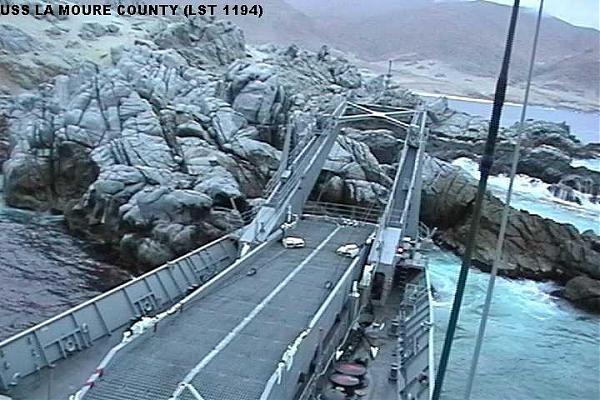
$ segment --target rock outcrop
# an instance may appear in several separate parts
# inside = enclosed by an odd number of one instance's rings
[[[600,281],[600,237],[590,232],[581,234],[572,225],[559,223],[521,210],[512,209],[507,230],[504,251],[504,259],[500,269],[501,274],[515,278],[552,279],[563,283],[579,276],[596,282]],[[435,238],[439,244],[460,254],[464,252],[470,224],[473,205],[477,190],[476,182],[459,168],[432,158],[427,161],[422,203],[422,221],[432,227],[439,227],[439,232]],[[473,257],[474,265],[487,272],[493,263],[495,246],[499,230],[503,204],[495,197],[488,195],[484,202],[476,249]],[[576,289],[572,287],[570,299]]]
[[[597,202],[597,194],[600,190],[600,173],[583,167],[573,167],[570,162],[575,158],[587,158],[600,157],[600,150],[593,146],[584,146],[570,132],[567,124],[527,120],[522,129],[521,155],[517,173],[540,179],[547,183],[554,184],[560,183],[580,191],[593,202]],[[476,160],[482,155],[489,125],[488,120],[449,109],[445,100],[441,99],[430,106],[433,112],[432,119],[431,134],[428,146],[429,153],[446,161],[451,161],[460,157],[466,157]],[[496,147],[496,155],[492,172],[496,174],[509,172],[516,137],[519,133],[519,127],[517,123],[513,127],[501,129]],[[585,181],[584,185],[578,184]]]
[[[11,157],[3,165],[6,203],[16,207],[63,212],[71,229],[89,237],[107,242],[120,249],[125,262],[144,268],[160,264],[240,226],[242,212],[262,194],[264,185],[278,166],[282,139],[279,128],[293,114],[293,130],[299,140],[318,125],[315,111],[326,110],[349,86],[365,92],[360,74],[345,60],[274,48],[247,60],[243,36],[238,28],[228,23],[199,18],[190,21],[173,23],[153,38],[157,46],[146,43],[113,49],[109,68],[88,61],[68,75],[61,75],[38,90],[17,96],[5,108],[10,121],[5,131],[10,138]],[[344,195],[352,201],[363,204],[381,202],[391,181],[366,144],[348,137],[340,137],[326,168],[327,178],[344,180]],[[99,27],[86,25],[88,33]],[[335,89],[322,91],[332,84]]]
[[[0,105],[7,117],[5,128],[0,124],[0,158],[8,136],[11,156],[4,164],[6,203],[16,207],[63,212],[71,230],[108,243],[120,250],[123,260],[142,269],[158,265],[241,226],[243,211],[261,203],[264,185],[278,167],[283,138],[283,126],[289,123],[296,144],[324,123],[320,115],[330,113],[340,98],[398,107],[413,107],[421,101],[419,97],[383,79],[366,77],[346,59],[334,57],[325,49],[315,55],[293,46],[284,49],[271,46],[246,48],[241,30],[230,23],[201,18],[187,20],[177,19],[170,21],[159,20],[146,39],[131,46],[117,46],[110,51],[110,66],[86,61],[71,72]],[[596,289],[586,279],[600,281],[598,237],[526,212],[513,210],[506,246],[507,258],[501,272],[507,276],[570,281],[566,296],[586,305]],[[335,144],[312,194],[312,199],[365,206],[384,206],[404,138],[375,120],[346,126]],[[598,173],[570,166],[572,157],[593,154],[599,149],[579,144],[563,125],[527,122],[522,172],[556,184],[555,190],[563,195],[572,189],[598,196]],[[432,157],[427,162],[423,199],[423,222],[439,228],[438,243],[459,253],[463,251],[476,184],[459,169]],[[449,110],[443,99],[430,106],[431,130],[429,153],[445,161],[464,156],[475,158],[481,153],[488,124],[484,120]],[[486,200],[474,264],[483,269],[491,267],[501,210],[501,202],[490,196]],[[514,141],[515,127],[501,131],[496,172],[505,172]],[[0,44],[13,52],[32,52],[36,43],[17,38]],[[86,25],[85,34],[92,40],[97,35],[119,35],[116,29]]]
[[[55,83],[38,92],[18,96],[9,109],[10,119],[11,157],[4,165],[6,202],[10,205],[41,210],[58,210],[64,212],[72,229],[120,246],[125,259],[142,266],[157,265],[215,238],[241,224],[239,212],[244,210],[246,196],[258,196],[261,187],[278,165],[279,151],[266,142],[260,140],[244,115],[234,110],[230,104],[216,97],[217,80],[212,73],[192,67],[179,53],[172,50],[152,50],[146,46],[137,46],[131,49],[115,51],[112,68],[102,68],[90,63],[84,64],[73,74],[56,78]]]
[[[567,282],[566,286],[563,292],[563,296],[578,305],[596,312],[600,311],[600,281],[598,280],[592,279],[584,275],[573,278]]]
[[[235,60],[245,56],[245,42],[243,32],[239,27],[229,21],[219,20],[209,17],[198,17],[194,18],[182,18],[175,22],[169,24],[163,29],[155,33],[152,37],[153,41],[162,49],[174,49],[188,60],[192,64],[196,66],[205,64],[212,65],[217,64],[223,66],[227,65]]]

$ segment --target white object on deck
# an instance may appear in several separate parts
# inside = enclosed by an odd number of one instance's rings
[[[282,245],[286,248],[301,248],[305,247],[305,242],[303,238],[297,237],[287,236],[289,237],[284,237],[282,240]]]
[[[360,248],[357,244],[353,243],[349,244],[343,245],[336,250],[336,254],[347,257],[352,258],[356,257],[359,253],[360,252]]]
[[[367,288],[371,286],[372,277],[374,272],[375,266],[372,264],[366,264],[364,267],[362,276],[359,285],[362,288]]]

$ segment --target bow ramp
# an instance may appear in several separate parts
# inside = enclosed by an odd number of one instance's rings
[[[264,241],[286,221],[290,215],[300,215],[311,191],[315,184],[326,160],[338,136],[340,119],[345,112],[347,107],[346,101],[342,101],[336,108],[326,121],[323,129],[313,131],[298,145],[294,149],[293,153],[287,154],[287,144],[284,150],[284,154],[281,167],[271,181],[272,190],[268,195],[265,205],[260,209],[252,222],[241,237],[241,241],[251,246]],[[286,144],[289,143],[289,135],[286,139]]]
[[[288,134],[281,166],[270,184],[266,202],[240,236],[229,235],[0,344],[0,357],[5,368],[0,371],[0,388],[16,399],[60,398],[100,400],[273,400],[306,399],[315,389],[364,310],[387,301],[396,271],[411,267],[417,250],[421,171],[425,133],[425,112],[419,111],[342,102],[322,125],[291,149]],[[404,130],[406,137],[393,186],[383,215],[377,209],[306,202],[343,123],[356,123],[377,118]],[[415,337],[423,344],[414,358],[396,350],[400,360],[379,357],[383,377],[394,364],[389,377],[396,377],[397,385],[386,379],[374,386],[375,400],[378,387],[419,398],[429,391],[421,376],[427,372],[427,331],[420,322],[428,318],[429,304],[419,291],[420,302],[414,313],[401,314],[402,319],[413,323],[401,324],[402,334],[410,344]],[[418,279],[424,280],[423,269],[417,269]],[[399,247],[408,249],[400,255]]]
[[[369,256],[369,261],[374,267],[383,284],[372,295],[373,300],[381,304],[385,304],[393,283],[395,271],[404,257],[403,250],[403,243],[416,243],[419,238],[419,222],[422,182],[422,169],[427,136],[426,123],[427,112],[423,111],[414,114],[410,125],[407,129],[407,133],[390,196],[383,215],[379,223],[376,242]]]
[[[176,315],[159,323],[155,332],[144,334],[116,355],[105,372],[83,398],[93,400],[186,399],[223,400],[260,399],[268,381],[278,368],[284,354],[291,344],[295,343],[319,312],[327,297],[335,294],[333,287],[356,261],[336,254],[335,249],[348,242],[364,242],[372,230],[366,227],[339,226],[333,223],[307,220],[299,223],[293,234],[305,237],[306,247],[286,250],[278,241],[266,242],[241,260],[232,274],[196,296]],[[313,349],[293,363],[308,368],[314,353]]]

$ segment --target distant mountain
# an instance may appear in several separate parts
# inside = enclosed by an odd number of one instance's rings
[[[420,7],[433,4],[435,0],[411,0],[407,1],[397,0],[319,0],[285,0],[292,6],[302,11],[308,15],[319,18],[325,18],[329,17],[340,18],[368,17],[390,12]]]
[[[463,71],[480,75],[492,75],[497,72],[503,52],[510,14],[510,7],[482,1],[466,2],[439,3],[372,17],[349,20],[344,24],[322,26],[324,32],[339,39],[338,44],[344,49],[354,52],[363,58],[374,60],[412,57],[416,59],[439,60]],[[592,29],[576,27],[554,17],[546,17],[543,22],[538,55],[539,65],[548,65],[570,57],[582,56],[599,58],[600,32]],[[535,26],[535,15],[530,12],[521,12],[514,46],[513,67],[516,78],[522,78],[525,73]]]
[[[502,58],[510,14],[510,7],[485,1],[450,1],[416,0],[412,1],[384,0],[268,0],[264,2],[266,14],[262,19],[238,18],[234,21],[245,29],[249,42],[273,42],[286,45],[293,42],[314,50],[325,42],[368,62],[378,62],[396,58],[400,66],[415,61],[430,65],[435,64],[467,76],[490,78],[496,77]],[[567,90],[575,94],[579,93],[597,104],[600,88],[600,31],[576,26],[547,15],[543,20],[536,69],[536,85],[547,90]],[[521,9],[511,65],[511,77],[514,83],[523,81],[526,75],[534,32],[536,15],[531,9]],[[437,74],[441,76],[454,76],[451,72]]]
[[[229,18],[244,30],[248,42],[253,43],[274,43],[282,45],[289,45],[293,43],[312,50],[316,50],[325,43],[331,43],[327,33],[318,24],[316,18],[309,16],[288,4],[283,0],[263,0],[259,3],[263,6],[264,14],[262,18],[258,19],[246,16],[231,17]],[[226,3],[233,3],[230,0]]]

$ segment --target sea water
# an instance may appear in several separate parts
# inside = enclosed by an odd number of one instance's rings
[[[594,159],[576,159],[571,162],[572,167],[585,167],[593,171],[600,172],[600,159],[596,158]]]
[[[80,239],[74,237],[67,232],[62,217],[11,208],[5,205],[0,190],[0,250],[0,341],[5,338],[81,303],[113,287],[129,278],[129,273],[112,264],[93,246]]]
[[[600,112],[581,112],[569,110],[530,105],[527,109],[527,118],[538,120],[542,120],[560,123],[565,121],[570,127],[570,132],[584,143],[596,143],[600,142]],[[454,99],[449,99],[448,104],[450,108],[486,118],[490,118],[492,107],[492,102],[471,101]],[[501,125],[507,127],[512,125],[520,120],[521,106],[513,104],[505,104],[502,111],[501,120]]]
[[[475,400],[595,400],[600,398],[600,317],[575,308],[564,300],[552,297],[550,293],[558,287],[553,284],[522,280],[511,280],[499,277],[496,283],[494,296],[471,398]],[[489,274],[471,270],[468,280],[444,385],[444,400],[462,400],[480,320]],[[434,305],[435,331],[435,360],[439,359],[453,299],[461,259],[449,253],[437,250],[430,255],[430,271],[432,283],[436,290]]]
[[[576,308],[564,300],[550,294],[560,287],[553,283],[524,280],[513,280],[499,277],[496,282],[494,297],[471,400],[527,400],[531,399],[550,400],[600,400],[600,317]],[[462,400],[490,274],[471,269],[444,385],[444,400]],[[589,229],[599,230],[598,208],[590,204],[577,207],[545,200],[544,186],[532,189],[529,178],[521,176],[515,186],[515,205],[533,213],[559,221],[572,223],[580,232]],[[430,270],[432,283],[436,290],[436,299],[434,303],[436,360],[441,351],[457,280],[461,260],[454,255],[437,249],[430,256]],[[507,177],[490,177],[490,187],[494,193],[503,199],[508,183]],[[458,159],[457,164],[464,166],[471,174],[478,175],[473,163]]]
[[[569,223],[573,225],[581,232],[588,230],[592,230],[600,235],[600,205],[589,202],[589,195],[577,192],[573,192],[583,201],[581,205],[575,203],[563,201],[552,195],[548,189],[549,185],[538,179],[523,175],[517,175],[515,181],[511,205],[518,209],[522,209],[552,220],[563,223]],[[488,183],[488,189],[500,200],[504,201],[510,178],[506,175],[490,176]],[[479,172],[477,163],[467,158],[460,158],[455,160],[453,164],[461,167],[474,178],[479,179]]]

